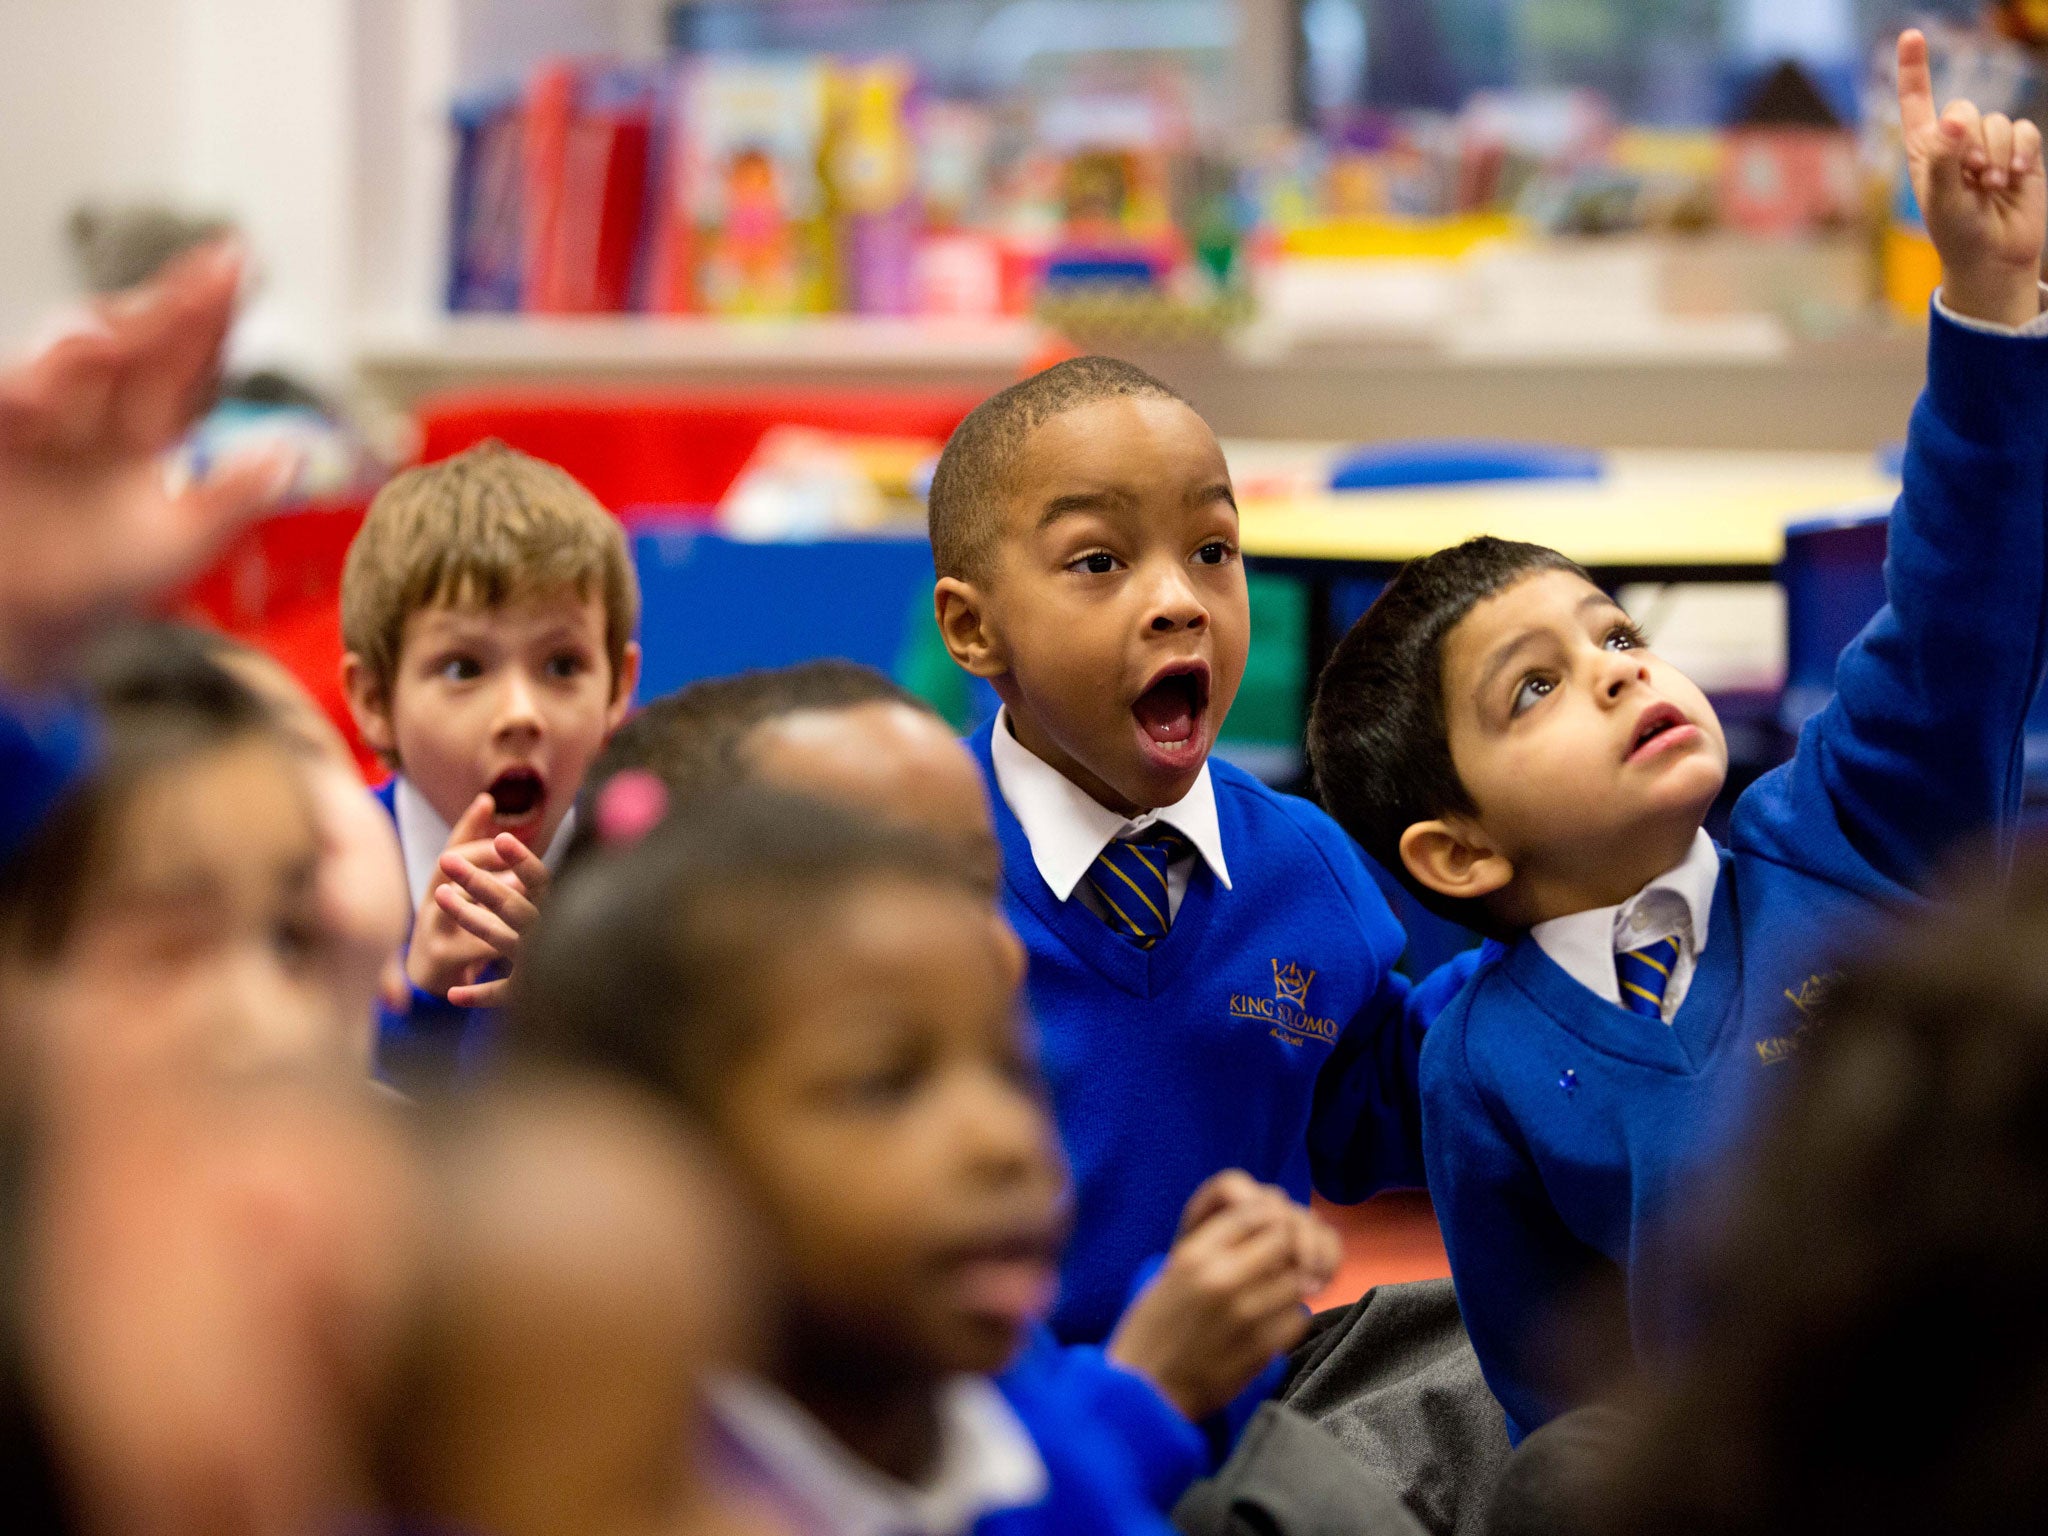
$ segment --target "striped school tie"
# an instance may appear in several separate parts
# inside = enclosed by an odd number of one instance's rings
[[[1616,966],[1622,1005],[1642,1017],[1661,1021],[1663,1017],[1663,1000],[1679,955],[1679,944],[1675,938],[1668,938],[1645,947],[1616,954]]]
[[[1167,827],[1157,826],[1143,839],[1111,840],[1097,856],[1085,878],[1105,905],[1109,926],[1130,942],[1147,951],[1168,933],[1171,923],[1167,873],[1170,860],[1189,845],[1184,837]]]

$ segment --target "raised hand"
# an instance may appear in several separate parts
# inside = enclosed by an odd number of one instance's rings
[[[0,372],[0,592],[0,678],[21,687],[39,683],[100,625],[146,604],[198,570],[245,521],[281,494],[297,464],[290,452],[266,451],[234,459],[204,480],[175,489],[167,483],[163,459],[210,404],[244,266],[239,246],[226,241],[189,254],[143,288],[101,302],[90,326],[65,335],[23,363]]]
[[[2031,121],[2014,122],[2002,114],[1982,115],[1971,102],[1958,100],[1936,115],[1925,36],[1910,29],[1900,36],[1898,47],[1898,92],[1905,151],[1914,190],[1931,238],[1943,262],[1943,301],[1958,315],[2018,327],[2040,315],[2039,278],[2044,239],[2048,237],[2048,180],[2044,180],[2041,133]]]
[[[539,906],[552,876],[543,861],[510,833],[499,833],[490,846],[506,873],[499,875],[488,872],[459,851],[443,852],[439,868],[447,883],[436,886],[434,896],[442,910],[469,934],[487,945],[508,969],[516,960],[524,936],[538,918]],[[503,1000],[511,985],[509,976],[450,988],[448,1001],[463,1007],[491,1006]]]
[[[474,985],[479,975],[499,954],[496,946],[468,930],[444,904],[443,892],[449,890],[447,868],[451,859],[499,876],[508,875],[507,862],[497,853],[491,828],[496,809],[490,794],[479,794],[452,829],[441,859],[442,863],[419,908],[407,952],[406,969],[409,981],[421,991],[466,1005],[450,993]]]

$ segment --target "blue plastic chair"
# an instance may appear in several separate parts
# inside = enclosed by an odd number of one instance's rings
[[[1836,664],[1842,652],[1885,603],[1884,571],[1889,504],[1851,509],[1789,525],[1778,575],[1786,600],[1786,676],[1777,711],[1780,727],[1791,736],[1832,697]]]
[[[747,542],[691,525],[659,526],[638,527],[630,540],[643,600],[641,697],[652,698],[699,679],[828,656],[847,658],[895,675],[910,643],[910,619],[926,610],[934,575],[929,543],[923,538],[842,538],[795,542]]]
[[[1835,667],[1843,649],[1861,632],[1885,602],[1884,568],[1889,505],[1850,510],[1788,526],[1780,577],[1787,599],[1787,678],[1780,706],[1780,724],[1793,734],[1833,697]],[[2033,806],[2048,802],[2048,692],[2035,699],[2028,718],[2025,751],[2026,797]]]
[[[1594,480],[1603,474],[1603,458],[1598,452],[1561,446],[1475,439],[1423,439],[1368,445],[1352,450],[1333,466],[1330,483],[1333,492],[1531,480]]]

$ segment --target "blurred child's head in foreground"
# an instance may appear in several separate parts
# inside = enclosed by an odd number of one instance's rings
[[[302,758],[263,701],[209,656],[209,643],[160,625],[116,636],[91,659],[88,682],[104,731],[100,760],[0,875],[0,990],[18,1019],[42,1019],[48,1027],[122,1030],[170,1064],[239,1071],[320,1063],[361,1073],[368,999],[336,985],[335,934],[321,903],[322,836]]]
[[[827,659],[700,682],[647,704],[618,731],[588,775],[586,799],[594,802],[615,776],[635,769],[660,781],[670,807],[680,810],[743,784],[757,783],[837,804],[928,833],[948,845],[993,896],[1001,864],[979,770],[970,755],[930,706],[877,671],[852,662]],[[579,852],[599,839],[601,818],[591,818],[576,841]]]
[[[986,896],[941,844],[805,800],[748,791],[678,814],[627,851],[587,865],[565,882],[516,975],[512,1035],[517,1050],[622,1074],[663,1094],[705,1128],[761,1214],[789,1304],[776,1367],[787,1377],[853,1371],[876,1385],[1000,1368],[1051,1301],[1064,1222],[1064,1169],[1015,1007],[1013,962],[988,918]]]
[[[1572,561],[1546,548],[1483,536],[1407,564],[1340,644],[1319,680],[1309,727],[1309,749],[1321,794],[1335,818],[1435,911],[1483,931],[1506,935],[1571,912],[1618,904],[1682,861],[1726,776],[1727,749],[1717,717],[1701,689],[1650,650],[1627,614]]]
[[[1631,1455],[1622,1463],[1609,1530],[1675,1536],[1796,1531],[1999,1533],[2032,1526],[2048,1503],[2048,1341],[2039,1319],[2048,1284],[2048,861],[2038,849],[2023,858],[2009,885],[1994,878],[1876,947],[1834,982],[1759,1137],[1732,1172],[1729,1210],[1702,1237],[1703,1300],[1686,1354],[1654,1381]]]
[[[481,792],[493,795],[498,830],[513,833],[538,853],[546,850],[572,804],[586,769],[626,712],[638,675],[637,587],[619,523],[567,473],[497,443],[397,476],[379,493],[348,555],[341,586],[346,688],[362,736],[452,826]]]
[[[1127,814],[1177,803],[1193,788],[1241,682],[1249,643],[1248,607],[1234,495],[1222,451],[1202,418],[1169,387],[1125,362],[1086,356],[1057,365],[988,399],[955,430],[936,468],[929,498],[930,529],[939,579],[935,599],[940,630],[957,664],[994,684],[1020,742],[1106,806]]]
[[[512,1075],[422,1118],[425,1180],[414,1302],[381,1436],[382,1493],[400,1517],[436,1528],[524,1536],[674,1536],[740,1527],[718,1523],[721,1500],[699,1463],[705,1378],[750,1366],[758,1343],[756,1281],[746,1228],[715,1164],[661,1105],[633,1088],[564,1075]]]

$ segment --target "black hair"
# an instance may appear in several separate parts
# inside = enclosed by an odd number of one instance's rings
[[[1931,1531],[1967,1536],[2029,1528],[2048,1504],[2048,1331],[2040,1323],[2048,1286],[2048,860],[2038,846],[2021,857],[2008,888],[1990,878],[1871,948],[1830,984],[1809,1028],[1786,1034],[1797,1047],[1760,1134],[1730,1172],[1731,1203],[1702,1228],[1681,1272],[1698,1277],[1701,1297],[1689,1307],[1691,1346],[1640,1406],[1633,1446],[1613,1475],[1607,1530],[1668,1536],[1744,1536],[1829,1529],[1875,1536]]]
[[[110,829],[139,787],[152,775],[224,748],[248,736],[278,734],[273,717],[261,699],[215,660],[218,642],[199,630],[160,622],[119,631],[96,645],[85,658],[81,681],[99,720],[100,751],[89,772],[68,790],[26,843],[0,869],[0,947],[43,960],[57,953],[68,940],[90,884],[110,853],[105,846]]]
[[[1318,681],[1308,724],[1307,747],[1319,794],[1335,819],[1433,912],[1483,932],[1495,931],[1479,902],[1444,897],[1416,882],[1400,856],[1400,838],[1411,825],[1441,816],[1475,811],[1449,750],[1442,669],[1443,641],[1475,605],[1534,573],[1554,570],[1587,575],[1568,557],[1542,546],[1481,536],[1406,564],[1335,649]]]
[[[508,1038],[514,1060],[597,1071],[651,1090],[702,1115],[759,1022],[761,982],[812,941],[832,905],[866,884],[893,879],[973,893],[957,859],[928,838],[800,797],[745,787],[673,814],[636,845],[575,871],[555,893],[515,971]]]
[[[1031,433],[1053,417],[1111,398],[1149,398],[1186,402],[1178,392],[1136,366],[1108,356],[1084,356],[1059,363],[988,398],[963,420],[946,444],[935,469],[928,499],[929,530],[938,575],[975,580],[984,577],[1000,536],[1005,482]]]
[[[938,718],[930,704],[873,668],[840,658],[828,658],[703,680],[649,702],[614,733],[584,778],[577,829],[564,856],[564,868],[583,861],[598,843],[597,797],[614,777],[631,769],[651,773],[663,786],[675,808],[733,789],[747,777],[738,749],[750,730],[770,720],[798,711],[850,709],[872,704],[896,703]]]

